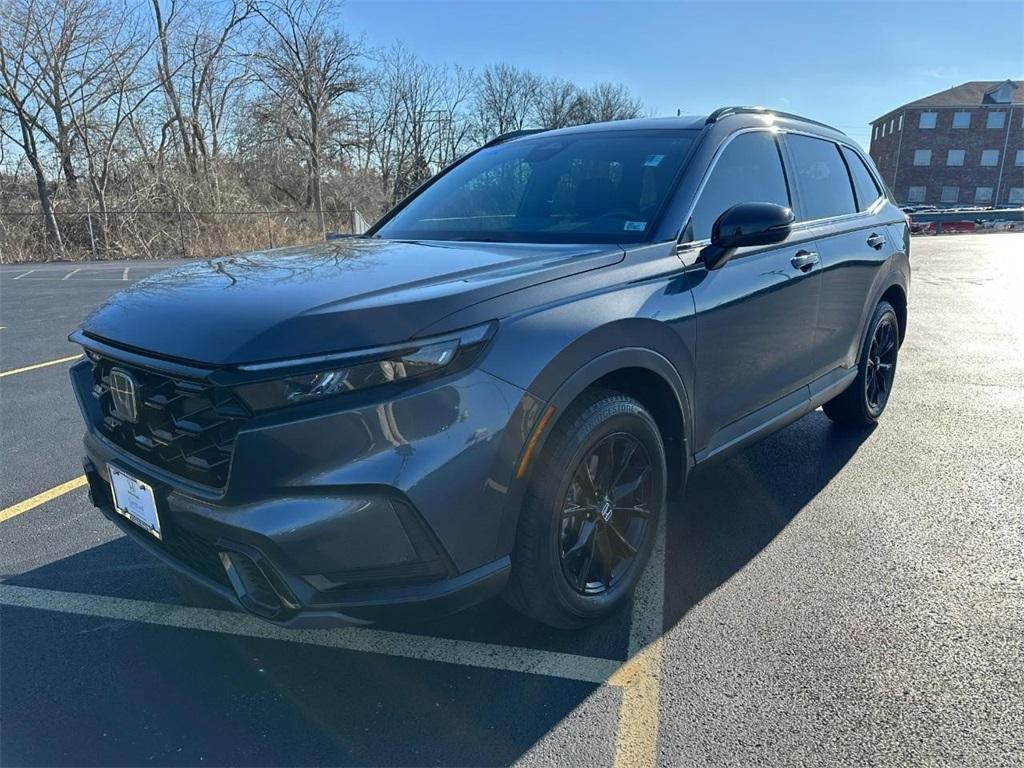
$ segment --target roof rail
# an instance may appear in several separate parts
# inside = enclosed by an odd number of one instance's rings
[[[709,115],[705,121],[706,125],[714,123],[724,117],[739,114],[767,114],[782,118],[797,120],[830,129],[839,133],[844,133],[831,125],[795,114],[758,106],[728,106],[718,108]]]
[[[498,135],[482,145],[481,148],[489,147],[528,135],[539,133],[549,129],[538,128],[533,129],[527,129],[517,130]]]

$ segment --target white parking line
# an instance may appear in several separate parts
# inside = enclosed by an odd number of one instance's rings
[[[83,268],[76,268],[62,277],[61,280],[66,280],[78,272]]]
[[[20,274],[13,278],[13,280],[18,280],[36,271],[35,269],[31,269],[21,274]]]
[[[122,274],[122,281],[127,281],[130,268],[131,267],[125,267]]]
[[[318,646],[350,651],[566,679],[597,684],[608,684],[622,661],[557,652],[362,628],[318,629],[286,629],[242,613],[96,595],[0,584],[0,605],[66,613],[84,616]]]

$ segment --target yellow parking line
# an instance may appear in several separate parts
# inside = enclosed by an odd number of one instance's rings
[[[76,355],[70,356],[50,361],[35,364],[11,370],[0,372],[0,378],[34,370],[45,367],[76,360],[82,357],[82,353]]]
[[[653,768],[657,765],[660,701],[661,654],[664,608],[665,519],[663,514],[658,528],[655,546],[646,571],[635,592],[627,661],[607,680],[610,685],[623,688],[614,756],[614,768],[636,767]]]
[[[80,487],[87,483],[87,478],[83,475],[78,477],[4,509],[0,510],[0,522],[10,519]]]

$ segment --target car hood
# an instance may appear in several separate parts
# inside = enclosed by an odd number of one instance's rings
[[[398,241],[352,238],[303,247],[245,254],[178,266],[145,279],[113,297],[85,320],[81,331],[94,339],[148,354],[209,365],[232,365],[349,350],[404,341],[455,311],[508,292],[615,263],[624,257],[620,247],[605,245],[552,245]]]

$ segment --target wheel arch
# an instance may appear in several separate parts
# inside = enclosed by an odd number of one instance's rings
[[[513,547],[519,508],[546,443],[560,419],[576,399],[594,387],[606,387],[635,398],[649,410],[657,423],[665,447],[670,498],[682,492],[692,463],[692,454],[689,444],[692,420],[691,402],[682,378],[670,361],[657,351],[643,347],[625,347],[603,353],[577,369],[561,384],[547,401],[518,459],[509,492],[509,501],[499,543],[499,553],[507,553]]]
[[[898,282],[893,282],[885,289],[880,297],[879,301],[888,301],[893,307],[897,317],[900,343],[901,345],[906,337],[908,312],[907,305],[907,296],[905,290]]]

